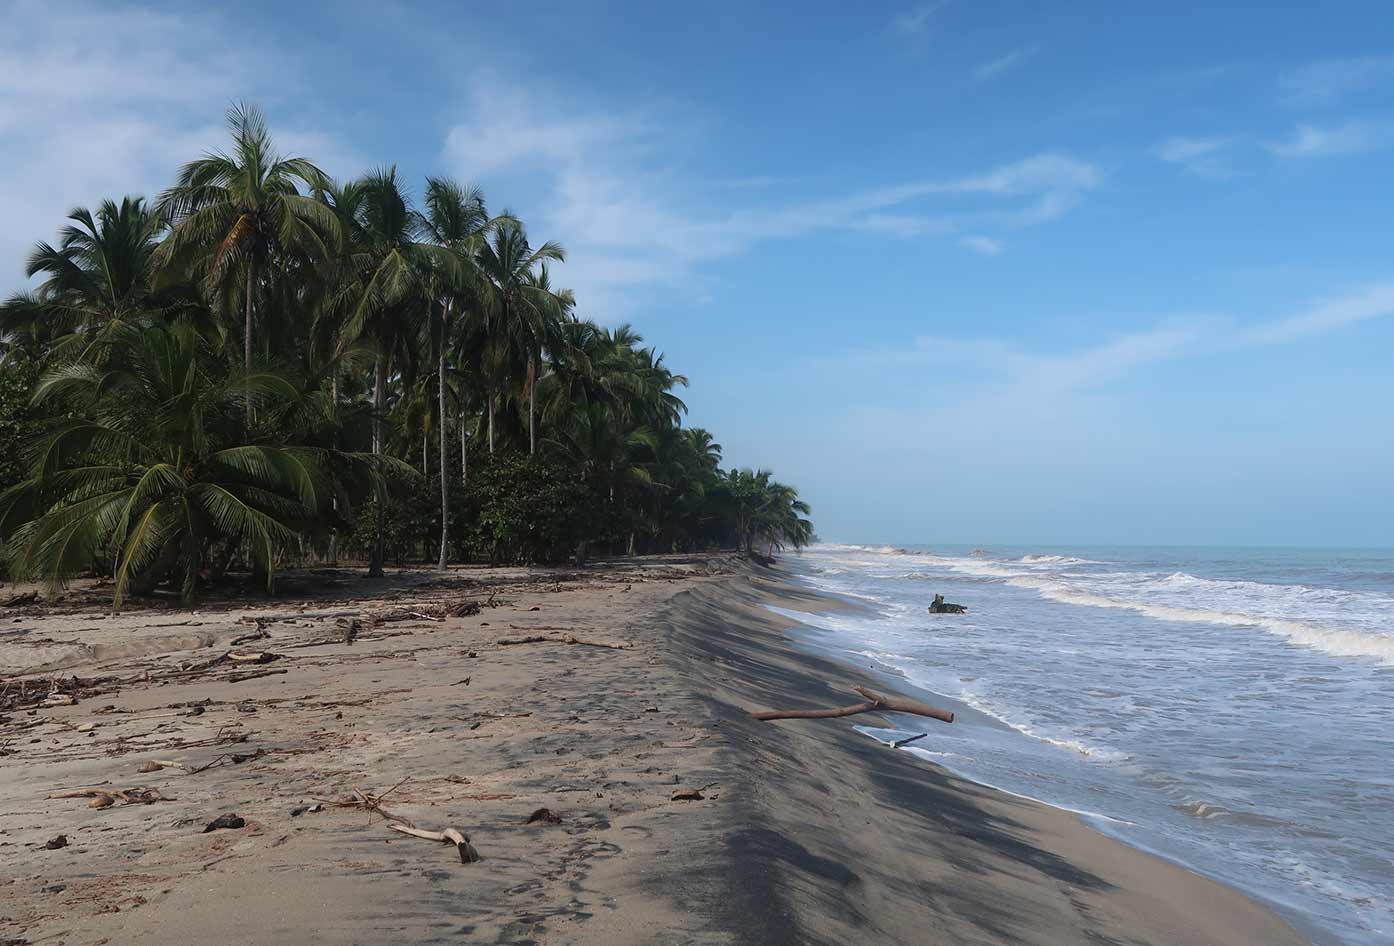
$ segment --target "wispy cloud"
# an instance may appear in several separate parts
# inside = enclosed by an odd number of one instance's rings
[[[928,30],[934,14],[940,9],[946,5],[947,0],[931,0],[910,8],[893,17],[892,26],[897,32],[908,35],[921,34]]]
[[[1283,99],[1289,104],[1297,106],[1319,106],[1333,104],[1350,94],[1370,87],[1394,77],[1394,55],[1327,59],[1310,62],[1280,78],[1279,84]]]
[[[560,95],[530,95],[511,89],[500,92],[488,77],[479,80],[463,110],[470,117],[445,133],[444,154],[447,165],[461,177],[505,181],[534,198],[534,206],[520,208],[540,237],[560,239],[568,249],[568,262],[559,273],[595,318],[618,318],[656,288],[701,280],[699,268],[705,262],[745,254],[761,242],[802,239],[815,234],[861,232],[901,240],[970,236],[964,245],[986,254],[1002,248],[990,231],[1037,225],[1058,218],[1101,181],[1102,173],[1089,163],[1065,154],[1046,153],[969,174],[919,179],[809,194],[808,187],[764,178],[760,188],[741,194],[737,209],[722,210],[730,201],[712,201],[712,189],[683,172],[673,142],[692,126],[687,117],[655,106],[625,109],[589,107]]]
[[[1016,48],[998,57],[982,62],[973,69],[973,77],[980,82],[985,82],[998,78],[1022,65],[1038,52],[1038,47],[1034,46]]]
[[[1025,349],[1012,342],[994,338],[951,338],[920,336],[905,344],[851,353],[844,358],[867,369],[892,365],[901,368],[948,361],[983,378],[996,379],[998,386],[1039,396],[1095,389],[1126,379],[1146,367],[1186,357],[1246,350],[1292,343],[1324,335],[1361,322],[1394,316],[1394,283],[1383,283],[1350,291],[1318,302],[1289,315],[1246,324],[1219,313],[1170,317],[1152,326],[1067,351],[1045,353]]]
[[[1270,150],[1281,157],[1296,158],[1307,158],[1355,154],[1376,150],[1390,143],[1390,130],[1387,126],[1364,121],[1352,120],[1339,125],[1321,126],[1306,124],[1298,124],[1289,138],[1269,145]]]
[[[1230,168],[1225,155],[1234,143],[1234,138],[1212,137],[1204,138],[1176,136],[1167,139],[1157,146],[1154,153],[1162,161],[1178,165],[1193,173],[1210,177],[1223,177],[1229,174]]]
[[[990,237],[979,235],[967,235],[960,239],[961,245],[982,255],[989,256],[996,256],[1001,254],[1005,248],[1004,244],[1000,240]]]
[[[0,187],[6,194],[6,222],[0,229],[0,296],[24,284],[22,264],[35,240],[52,239],[70,208],[134,193],[152,198],[170,182],[178,165],[224,143],[221,112],[231,99],[268,95],[296,84],[295,60],[283,60],[262,41],[243,41],[234,27],[214,12],[171,12],[134,5],[80,2],[58,6],[30,0],[19,0],[5,8],[6,29],[0,32]],[[310,154],[322,163],[351,154],[330,136],[311,127],[276,125],[281,149]],[[134,69],[128,51],[140,49],[139,67]]]

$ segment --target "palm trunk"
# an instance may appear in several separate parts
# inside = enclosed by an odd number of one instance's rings
[[[495,446],[495,424],[494,420],[495,410],[495,396],[491,387],[488,399],[488,408],[489,412],[488,423],[488,447],[490,455],[493,455]]]
[[[381,458],[383,454],[383,428],[381,414],[385,404],[386,370],[384,357],[380,354],[376,359],[374,389],[374,408],[372,447],[374,456]],[[385,536],[385,513],[386,491],[379,483],[377,490],[377,516],[376,531],[370,557],[369,577],[383,577],[383,567]]]
[[[445,339],[449,316],[449,308],[444,308],[441,326],[441,342],[438,365],[439,465],[441,497],[441,537],[438,564],[438,569],[445,570],[447,566],[447,556],[449,533],[449,504],[447,470],[446,416],[446,358]]]
[[[466,411],[462,403],[459,412],[460,447],[461,467],[461,486],[467,485],[468,479],[468,467],[467,450]]]
[[[335,424],[335,430],[332,445],[337,449],[337,411],[338,389],[337,366],[335,366],[331,379],[331,419]],[[338,533],[336,528],[330,534],[328,554],[328,563],[337,565],[338,555]],[[335,511],[337,520],[337,496],[331,498],[331,507]]]
[[[250,374],[252,363],[253,337],[253,305],[255,276],[253,264],[249,262],[245,276],[244,323],[244,368]],[[246,405],[246,421],[249,429],[252,423],[253,415],[250,395]]]
[[[423,477],[428,478],[429,474],[428,445],[429,443],[429,429],[427,423],[423,422],[422,461],[422,471]]]
[[[528,415],[530,455],[535,454],[535,399],[536,377],[536,360],[530,353],[528,365]]]

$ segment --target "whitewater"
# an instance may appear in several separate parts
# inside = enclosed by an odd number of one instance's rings
[[[960,720],[903,749],[994,787],[1075,811],[1099,829],[1239,887],[1275,906],[1321,946],[1394,944],[1394,550],[882,547],[820,544],[784,560],[802,581],[863,606],[815,616],[799,615],[811,644],[929,691],[958,711]],[[967,615],[930,615],[926,607],[936,592],[969,607]],[[861,728],[869,737],[891,741],[908,733]]]

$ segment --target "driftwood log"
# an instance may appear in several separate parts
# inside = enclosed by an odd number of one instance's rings
[[[453,827],[438,832],[418,828],[404,821],[393,820],[388,822],[389,828],[414,837],[444,843],[450,843],[455,846],[463,864],[478,862],[481,858],[470,842],[469,837]]]
[[[852,689],[865,698],[865,702],[831,709],[769,710],[752,713],[753,718],[760,720],[841,718],[867,712],[884,711],[905,713],[939,720],[946,723],[953,723],[954,714],[919,702],[879,693],[862,686],[856,686]]]
[[[931,604],[928,608],[929,613],[936,614],[963,614],[967,612],[967,608],[963,605],[946,602],[942,594],[936,594]]]

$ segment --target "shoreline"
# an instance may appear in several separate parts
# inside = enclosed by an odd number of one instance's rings
[[[775,936],[761,942],[848,942],[866,934],[873,916],[877,941],[922,943],[925,929],[938,930],[944,942],[1295,944],[1310,942],[1270,908],[1237,889],[1100,832],[1069,811],[981,785],[911,753],[883,751],[887,747],[853,729],[850,721],[794,721],[745,724],[745,736],[760,739],[761,727],[778,726],[775,769],[801,768],[801,776],[780,779],[780,808],[795,794],[823,815],[814,826],[789,821],[790,832],[802,840],[839,830],[841,819],[826,807],[828,794],[891,817],[894,828],[871,822],[831,840],[836,862],[866,865],[856,883],[873,909],[831,910],[837,881],[786,863],[798,903],[791,913],[814,919],[813,927],[794,939]],[[742,631],[759,631],[754,642],[723,637],[720,649],[750,652],[746,666],[759,665],[762,671],[748,676],[769,694],[756,699],[778,706],[837,705],[853,683],[888,687],[888,679],[843,662],[797,639],[796,622],[767,609],[767,605],[809,613],[847,605],[835,598],[798,586],[783,575],[753,582],[758,590],[744,601]],[[842,792],[818,771],[834,771],[854,776]],[[903,681],[895,688],[915,697],[928,692]],[[877,879],[878,891],[869,890],[868,873]],[[776,818],[769,808],[756,817]]]
[[[0,849],[14,871],[0,881],[0,937],[39,943],[419,943],[450,942],[787,944],[868,942],[1266,944],[1290,946],[1306,942],[1270,910],[1231,888],[1106,836],[1065,811],[978,785],[907,753],[890,753],[845,720],[753,721],[749,709],[844,704],[846,688],[871,677],[804,648],[770,604],[793,611],[827,610],[839,601],[799,587],[782,574],[718,556],[674,556],[599,564],[587,569],[476,569],[403,573],[383,586],[353,580],[317,599],[198,611],[199,646],[171,653],[103,651],[78,673],[196,664],[257,624],[236,617],[299,608],[306,618],[265,625],[282,674],[239,680],[219,669],[80,697],[78,705],[1,713]],[[458,824],[485,860],[464,866],[435,844],[394,834],[377,815],[349,802],[356,788],[425,829]],[[129,612],[94,625],[93,613],[33,615],[29,634],[109,636],[83,644],[120,644],[123,624],[171,624],[171,611]],[[138,782],[161,790],[168,800],[92,810],[82,801],[44,796],[77,785],[128,787]],[[335,623],[309,615],[345,605],[394,619],[366,627],[354,644],[327,639]],[[202,833],[206,822],[227,811],[245,818],[246,828]],[[437,611],[465,597],[495,605],[467,617]],[[137,763],[157,757],[185,766],[137,776]],[[526,824],[530,811],[553,809],[561,824]],[[0,664],[24,647],[0,637]],[[70,846],[46,851],[43,842],[63,830]],[[701,800],[673,800],[677,788],[701,788]],[[188,647],[186,626],[160,631]]]
[[[1138,826],[1133,822],[1098,811],[1072,807],[1068,804],[1020,792],[989,782],[957,769],[952,764],[917,754],[908,746],[903,750],[923,764],[941,769],[955,777],[988,790],[1048,808],[1078,819],[1084,826],[1109,839],[1230,889],[1272,910],[1307,941],[1316,942],[1333,934],[1307,921],[1293,908],[1207,871],[1178,854],[1151,846],[1126,830]],[[800,624],[789,631],[793,644],[815,656],[827,659],[867,678],[881,689],[899,692],[926,703],[952,709],[959,717],[971,713],[998,728],[1012,729],[967,703],[913,682],[901,670],[883,665],[858,666],[852,658],[863,656],[820,639],[829,632],[811,625]],[[827,597],[835,603],[835,609],[872,609],[869,600],[809,588],[813,593]],[[866,738],[888,748],[892,748],[870,733],[865,733]],[[1328,942],[1335,944],[1343,941],[1331,937]],[[910,728],[926,728],[919,725],[915,723]]]

